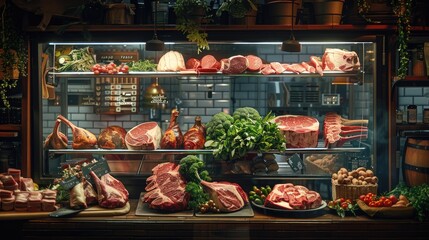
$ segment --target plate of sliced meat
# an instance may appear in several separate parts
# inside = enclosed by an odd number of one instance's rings
[[[261,210],[262,211],[266,214],[276,215],[288,217],[299,218],[306,218],[315,217],[323,215],[327,212],[326,209],[327,205],[325,201],[322,201],[322,203],[319,207],[311,209],[296,209],[292,210],[286,209],[279,209],[257,204],[256,203],[252,201],[252,205],[257,209]]]
[[[325,208],[327,206],[326,202],[322,200],[320,194],[305,187],[300,185],[294,185],[291,183],[285,183],[281,184],[276,184],[271,191],[266,197],[263,205],[252,202],[253,206],[267,214],[275,214],[290,217],[313,217],[325,214],[326,213]]]

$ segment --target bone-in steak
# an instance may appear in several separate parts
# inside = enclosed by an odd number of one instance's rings
[[[150,208],[170,212],[175,212],[185,210],[187,207],[189,198],[189,194],[185,191],[186,183],[182,176],[180,175],[179,170],[179,165],[174,163],[167,162],[159,164],[152,169],[152,175],[146,181],[146,185],[145,190],[147,191],[141,200],[149,205]]]
[[[242,188],[238,184],[229,182],[213,182],[201,181],[201,185],[203,185],[205,189],[209,194],[211,199],[215,202],[216,206],[219,208],[221,212],[232,212],[237,211],[243,208],[246,203],[248,203],[248,198],[246,194]]]
[[[151,150],[158,149],[160,145],[160,141],[162,136],[161,132],[161,128],[159,126],[156,122],[145,122],[136,126],[129,130],[125,136],[125,141],[128,149],[141,150]]]

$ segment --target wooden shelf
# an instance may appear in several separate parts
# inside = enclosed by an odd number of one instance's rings
[[[21,131],[22,128],[20,124],[0,124],[0,131]]]
[[[429,124],[425,124],[421,123],[413,124],[401,123],[403,124],[397,124],[396,126],[396,130],[399,131],[420,131],[429,130]]]
[[[429,86],[429,77],[427,76],[406,76],[405,79],[403,79],[395,80],[393,83],[393,88],[398,87],[410,87],[419,86],[423,87],[425,86]]]

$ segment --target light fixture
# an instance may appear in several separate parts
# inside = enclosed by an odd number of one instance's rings
[[[281,48],[282,51],[291,52],[301,52],[301,45],[297,40],[296,42],[293,32],[294,20],[294,0],[292,0],[292,12],[291,16],[292,20],[291,34],[290,39],[283,42]]]
[[[146,42],[145,50],[148,51],[163,51],[164,49],[164,42],[158,39],[157,34],[157,18],[158,10],[157,12],[158,6],[158,0],[154,0],[155,5],[154,20],[154,32],[153,39]]]

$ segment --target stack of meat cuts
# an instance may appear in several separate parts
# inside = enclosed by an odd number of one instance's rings
[[[272,208],[288,210],[297,210],[312,209],[320,207],[322,204],[322,200],[320,195],[318,192],[312,191],[303,186],[298,185],[294,185],[290,183],[284,184],[276,184],[266,198],[264,204],[264,206]]]
[[[304,148],[317,147],[318,141],[319,127],[319,123],[317,119],[312,117],[299,115],[283,115],[275,118],[273,120],[278,126],[284,135],[286,142],[286,146],[290,148]]]
[[[324,129],[325,147],[341,147],[345,142],[355,140],[362,140],[368,137],[367,131],[368,131],[367,125],[369,120],[349,120],[342,117],[336,113],[330,112],[325,115],[324,126],[323,124]]]
[[[178,212],[187,209],[189,194],[185,191],[186,183],[184,179],[179,172],[179,165],[174,163],[167,162],[159,164],[152,169],[152,175],[148,179],[147,177],[145,190],[147,191],[141,199],[144,203],[147,203],[150,208],[168,212]]]

